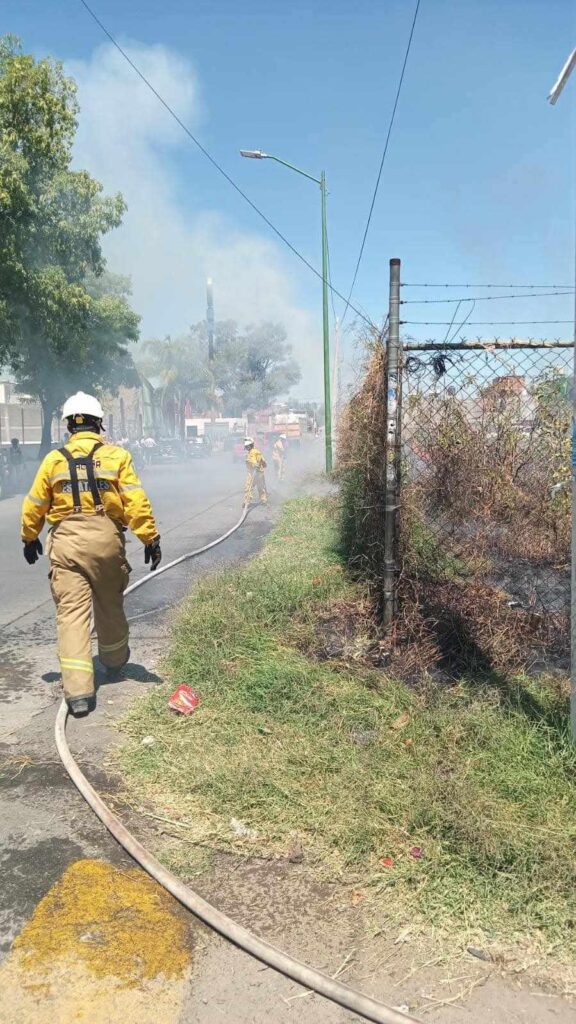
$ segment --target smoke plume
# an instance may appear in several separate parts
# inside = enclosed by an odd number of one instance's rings
[[[263,235],[244,233],[216,210],[193,214],[183,201],[183,184],[175,166],[180,148],[192,146],[173,119],[110,43],[97,48],[89,60],[70,62],[67,68],[77,81],[81,109],[74,164],[86,169],[102,182],[106,192],[122,191],[128,207],[122,227],[105,239],[104,246],[110,269],[132,277],[134,307],[142,316],[142,338],[183,333],[189,324],[205,318],[205,278],[214,278],[216,319],[235,319],[245,325],[265,318],[283,323],[304,377],[296,392],[304,398],[318,398],[321,389],[320,362],[321,343],[318,316],[299,306],[285,256],[276,242]],[[182,57],[162,45],[148,46],[133,44],[126,47],[128,53],[178,115],[197,132],[207,116],[194,70]],[[185,188],[194,189],[194,181],[186,181]]]

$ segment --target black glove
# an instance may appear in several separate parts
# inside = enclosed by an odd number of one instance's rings
[[[24,542],[24,547],[23,551],[26,562],[31,565],[35,563],[43,552],[43,548],[39,539],[32,541]]]
[[[158,536],[149,544],[145,546],[145,565],[151,563],[150,571],[155,571],[158,567],[162,558],[162,554],[160,544],[160,536]]]

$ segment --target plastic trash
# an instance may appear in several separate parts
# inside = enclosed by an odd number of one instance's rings
[[[233,817],[230,821],[230,826],[232,830],[237,836],[249,839],[255,839],[259,836],[256,831],[250,828],[243,822]]]
[[[194,712],[200,701],[200,694],[196,691],[186,684],[180,684],[171,695],[168,702],[168,707],[184,715],[188,715]]]

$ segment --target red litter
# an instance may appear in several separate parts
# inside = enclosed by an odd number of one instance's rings
[[[383,867],[389,868],[393,867],[394,863],[394,861],[392,857],[384,857],[380,859],[380,863],[381,863]]]
[[[416,859],[422,859],[423,851],[421,847],[414,846],[409,851],[411,856]]]
[[[168,707],[184,715],[188,715],[194,712],[200,701],[200,694],[196,691],[186,684],[180,684],[171,695],[168,702]]]

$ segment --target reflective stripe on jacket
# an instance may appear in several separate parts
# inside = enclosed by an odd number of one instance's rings
[[[120,525],[129,527],[145,545],[159,536],[149,500],[134,469],[131,456],[125,449],[104,442],[93,455],[96,482],[106,514]],[[52,451],[44,459],[39,468],[29,493],[24,499],[22,506],[22,538],[26,541],[36,540],[44,525],[45,519],[52,524],[58,523],[74,511],[69,467],[65,457],[58,451]],[[102,440],[98,433],[83,431],[73,435],[64,447],[75,457],[88,455],[95,443]],[[88,486],[85,471],[79,466],[78,473],[82,511],[87,514],[97,514]]]
[[[261,452],[254,447],[246,454],[246,466],[251,469],[263,470],[266,466],[266,462]]]

